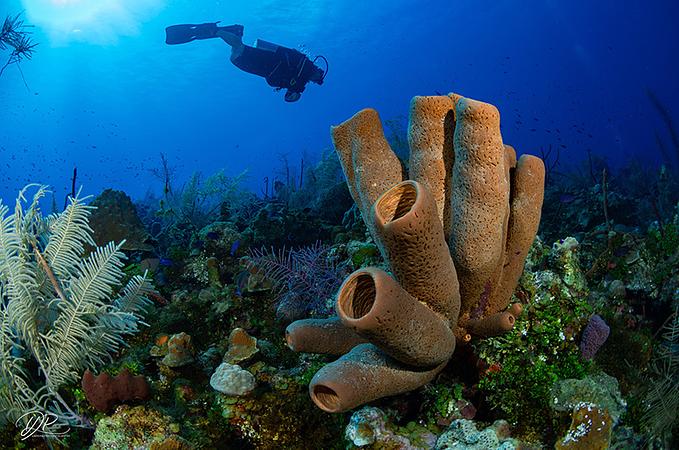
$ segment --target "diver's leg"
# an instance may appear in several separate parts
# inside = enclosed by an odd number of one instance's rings
[[[220,38],[229,45],[233,47],[237,46],[242,45],[242,38],[235,34],[228,31],[222,30],[221,29],[216,32],[215,36]]]
[[[207,23],[205,24],[191,26],[190,30],[193,34],[193,39],[208,39],[220,37],[232,46],[241,40],[243,33],[243,25],[232,25],[221,27],[217,26],[217,23]]]
[[[268,42],[261,39],[257,39],[255,43],[255,48],[256,48],[269,51],[276,52],[280,46],[279,45]]]
[[[238,35],[220,28],[216,33],[216,37],[220,37],[226,43],[231,46],[231,60],[235,59],[242,54],[244,46],[242,42],[242,38]]]

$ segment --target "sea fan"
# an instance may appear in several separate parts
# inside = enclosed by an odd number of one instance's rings
[[[646,411],[643,420],[651,435],[663,439],[668,439],[672,432],[679,424],[677,413],[679,409],[679,308],[669,318],[663,330],[663,339],[658,349],[652,369],[653,377],[648,381],[649,389],[646,396]]]
[[[329,253],[330,247],[317,242],[313,245],[295,250],[282,248],[277,251],[272,248],[251,251],[249,265],[259,271],[273,283],[273,288],[276,292],[278,305],[277,312],[279,318],[289,321],[312,312],[317,313],[329,313],[325,302],[336,293],[346,272]]]
[[[25,192],[31,185],[20,192],[13,215],[7,215],[9,209],[0,202],[0,421],[15,421],[30,410],[53,415],[59,420],[53,425],[86,425],[88,421],[73,411],[60,395],[59,389],[78,380],[85,368],[96,370],[125,344],[124,337],[137,331],[143,309],[150,302],[147,296],[154,291],[145,276],[134,276],[113,301],[114,289],[121,284],[124,254],[120,250],[121,243],[97,248],[84,259],[85,244],[94,245],[88,219],[91,209],[79,195],[72,199],[64,212],[44,219],[40,212],[39,203],[47,189],[39,185],[30,205],[24,210]]]

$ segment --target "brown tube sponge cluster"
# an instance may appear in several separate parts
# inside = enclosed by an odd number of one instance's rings
[[[521,311],[521,304],[508,306],[539,224],[544,188],[544,165],[539,158],[524,155],[517,161],[515,150],[501,141],[499,112],[491,105],[452,94],[445,96],[415,97],[411,102],[408,135],[410,150],[410,174],[404,182],[401,165],[386,141],[377,111],[365,109],[332,130],[332,137],[351,193],[392,274],[376,268],[362,268],[349,276],[338,291],[335,318],[298,321],[288,327],[285,338],[293,350],[344,355],[320,370],[312,380],[309,389],[314,403],[327,412],[345,411],[375,399],[415,389],[432,380],[445,367],[459,338],[466,342],[471,335],[490,336],[510,330]]]

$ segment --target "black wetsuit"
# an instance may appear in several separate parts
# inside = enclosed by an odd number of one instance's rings
[[[280,46],[274,51],[244,45],[242,53],[231,62],[243,71],[264,77],[269,85],[278,88],[284,88],[294,92],[303,92],[307,82],[315,75],[322,78],[322,71],[311,62],[307,56],[296,50]]]

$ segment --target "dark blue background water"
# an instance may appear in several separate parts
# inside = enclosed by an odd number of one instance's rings
[[[35,25],[33,39],[39,43],[33,59],[21,65],[30,90],[26,89],[16,67],[9,67],[0,79],[0,195],[7,203],[26,182],[50,183],[60,200],[67,193],[74,164],[85,193],[95,194],[107,187],[122,189],[139,199],[149,190],[160,192],[163,184],[148,172],[160,164],[159,152],[167,153],[171,165],[177,166],[176,185],[197,169],[208,175],[222,168],[231,176],[249,170],[249,186],[258,190],[264,176],[272,176],[280,167],[280,154],[296,166],[304,151],[312,158],[331,146],[329,128],[365,107],[376,107],[384,120],[405,117],[411,96],[453,92],[495,104],[501,110],[504,140],[523,152],[540,154],[540,148],[561,148],[561,163],[582,159],[588,150],[621,163],[633,156],[653,163],[661,160],[654,134],[657,130],[669,145],[666,129],[644,91],[650,88],[679,122],[677,73],[679,1],[466,1],[438,0],[301,1],[22,0],[1,0],[1,17],[25,10],[26,21]],[[198,41],[176,47],[163,44],[165,25],[216,21],[245,24],[245,44],[260,38],[292,47],[304,46],[312,55],[324,54],[330,62],[330,71],[324,86],[309,85],[300,102],[289,105],[260,78],[239,71],[228,61],[229,47],[220,40]]]

